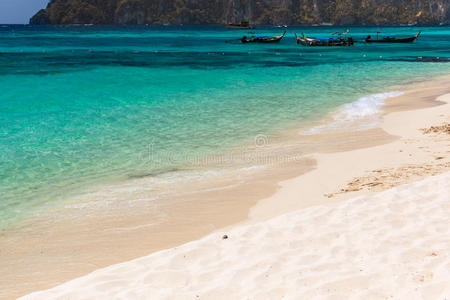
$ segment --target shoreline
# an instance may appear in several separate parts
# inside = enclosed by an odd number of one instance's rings
[[[408,164],[420,154],[420,159],[430,159],[425,155],[418,153],[413,158],[407,150],[410,145],[402,145],[402,139],[397,137],[411,135],[415,129],[407,130],[398,126],[392,116],[394,114],[404,114],[414,112],[419,115],[425,111],[432,110],[437,103],[429,98],[435,98],[436,91],[432,91],[431,95],[426,93],[421,101],[416,101],[407,97],[413,92],[403,96],[406,100],[393,104],[394,100],[388,99],[385,108],[387,112],[383,117],[381,126],[382,130],[370,130],[341,136],[341,138],[351,138],[355,140],[348,147],[354,146],[357,150],[342,149],[342,144],[331,145],[330,152],[309,154],[297,165],[291,163],[291,169],[274,179],[269,170],[249,185],[244,185],[229,193],[224,193],[221,199],[208,204],[208,200],[212,197],[218,196],[216,191],[206,192],[202,198],[204,203],[198,207],[216,206],[207,209],[206,211],[217,211],[216,215],[210,216],[205,216],[208,223],[191,236],[176,236],[171,240],[165,242],[166,247],[159,247],[162,249],[180,244],[201,237],[210,232],[230,225],[234,227],[242,224],[266,220],[292,210],[324,203],[336,203],[367,192],[361,191],[337,193],[338,189],[343,187],[355,177],[364,175],[364,171],[389,167],[396,167],[396,163],[401,164]],[[57,271],[47,283],[39,283],[32,287],[23,287],[23,290],[42,289],[37,286],[52,286],[78,274],[84,274],[97,268],[111,264],[110,260],[117,261],[129,260],[106,255],[106,258],[97,265],[84,265],[76,270],[70,277]],[[133,231],[132,227],[141,228],[152,228],[152,224],[145,220],[149,214],[129,224],[130,219],[117,220],[113,224],[106,217],[81,227],[88,230],[90,226],[99,225],[103,220],[104,230],[109,227],[118,229],[120,224],[124,224],[122,231]],[[364,165],[364,160],[373,155],[382,155],[387,152],[395,151],[401,145],[408,157],[401,155],[391,158],[392,162],[381,165],[371,161]],[[134,246],[139,247],[140,251],[128,254],[131,258],[141,256],[140,253],[147,249],[146,254],[159,250],[150,244],[145,244],[138,238],[146,235],[145,231],[138,232],[134,231]],[[336,165],[335,162],[348,162],[350,157],[358,157],[359,168],[354,168],[343,175],[342,166]],[[186,193],[185,198],[178,209],[180,215],[187,211],[193,211],[189,207],[196,196]],[[61,235],[52,233],[56,239],[70,239],[70,236],[81,234],[79,231],[66,227]],[[241,200],[230,206],[226,202],[229,197],[240,197],[254,199],[243,204]],[[104,247],[112,247],[118,243],[129,243],[130,239],[109,241]],[[308,187],[299,199],[297,192],[299,186]],[[96,257],[92,256],[77,256],[80,261],[89,261]],[[176,229],[176,225],[155,238],[163,238],[164,234]],[[75,245],[76,250],[83,250],[83,244]],[[72,263],[70,256],[65,258],[65,263]],[[433,120],[430,126],[439,125],[437,120]],[[222,214],[222,221],[213,219]],[[448,77],[442,78],[434,81],[444,80],[448,82]],[[370,134],[370,139],[365,139],[364,134]],[[333,174],[324,174],[330,170],[334,170]],[[404,111],[411,108],[420,110]],[[423,122],[429,122],[430,120],[423,118]],[[271,182],[279,182],[272,187]],[[43,252],[52,251],[48,247]],[[46,253],[46,257],[50,257],[52,253]],[[319,193],[317,183],[321,184]],[[52,226],[59,223],[54,220]],[[448,158],[439,163],[447,162]],[[191,226],[190,222],[183,225]],[[171,217],[177,217],[175,212]],[[65,252],[74,247],[68,247]],[[325,196],[333,193],[332,197]],[[12,277],[10,283],[15,282]],[[250,214],[246,216],[249,208]],[[420,137],[413,134],[414,138]],[[34,236],[39,238],[39,234]],[[16,294],[21,294],[18,290]],[[303,169],[299,170],[300,165]],[[390,132],[393,127],[394,131]]]
[[[440,145],[430,138],[423,135],[419,128],[425,128],[448,122],[450,118],[450,88],[429,88],[427,82],[423,82],[413,90],[406,91],[404,95],[387,100],[383,108],[384,112],[379,128],[397,139],[384,144],[347,151],[331,153],[316,153],[312,156],[317,162],[318,167],[314,170],[305,174],[280,183],[280,191],[271,197],[259,201],[251,210],[249,216],[251,222],[263,220],[294,210],[314,205],[316,203],[303,199],[313,199],[318,204],[339,202],[365,194],[371,194],[385,190],[386,186],[378,182],[372,189],[362,188],[348,189],[348,184],[365,176],[371,172],[376,172],[383,176],[383,169],[393,169],[433,161],[433,154],[427,153],[431,147],[428,143],[433,142],[434,153],[442,153],[434,156],[443,158],[438,160],[440,164],[448,164],[443,169],[450,169],[450,161],[445,141],[440,141]],[[405,178],[388,187],[407,183],[424,177],[419,176],[412,178]],[[301,198],[295,196],[298,186],[303,187]],[[447,82],[449,77],[439,77],[436,82],[442,81]],[[385,161],[374,161],[367,158],[380,157]],[[362,183],[370,187],[370,182]],[[350,169],[348,162],[353,162]]]
[[[261,201],[252,209],[249,222],[216,231],[198,240],[133,260],[107,267],[48,290],[33,293],[20,299],[52,299],[93,297],[106,298],[119,295],[126,298],[151,296],[161,299],[181,299],[186,298],[221,299],[251,297],[258,298],[305,298],[358,299],[368,297],[372,299],[444,299],[450,295],[450,284],[449,220],[450,206],[448,201],[450,172],[450,92],[436,98],[441,104],[422,109],[385,113],[380,127],[400,138],[393,142],[373,147],[335,153],[316,154],[318,169],[280,183],[281,187],[274,195]],[[365,186],[359,190],[340,191],[352,200],[343,200],[341,195],[321,195],[332,200],[302,207],[297,201],[301,187],[302,200],[320,196],[313,193],[317,191],[317,179],[325,190],[337,188],[326,178],[335,174],[320,174],[333,161],[340,183],[348,185],[349,178],[360,179],[369,172],[375,172],[379,179],[385,177],[380,184]],[[411,176],[404,176],[413,164],[422,168]],[[354,167],[344,173],[338,166],[344,162],[348,165],[352,162]],[[401,167],[400,173],[390,172]],[[375,161],[375,156],[383,161]]]

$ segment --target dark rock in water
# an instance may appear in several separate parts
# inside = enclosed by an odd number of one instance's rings
[[[30,20],[30,24],[37,25],[41,25],[50,24],[50,19],[48,15],[47,10],[43,9],[40,10],[40,11],[33,16]]]
[[[444,0],[289,0],[145,0],[52,0],[44,11],[39,11],[29,22],[33,24],[71,24],[76,23],[95,24],[211,24],[238,23],[242,21],[248,21],[252,24],[334,24],[338,25],[367,24],[420,24],[424,25],[439,24],[447,24],[450,20],[450,0]]]

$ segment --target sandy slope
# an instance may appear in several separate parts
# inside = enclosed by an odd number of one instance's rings
[[[316,206],[280,216],[265,222],[239,227],[226,232],[212,234],[200,240],[131,261],[105,268],[47,291],[32,294],[21,299],[94,299],[101,298],[144,299],[278,299],[282,297],[305,299],[450,299],[450,171],[412,184],[400,186],[373,196],[363,196],[332,206]],[[229,238],[223,239],[225,233]]]

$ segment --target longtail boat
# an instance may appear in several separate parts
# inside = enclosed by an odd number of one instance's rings
[[[280,42],[283,37],[285,36],[286,32],[285,30],[284,33],[281,35],[273,37],[267,36],[256,36],[249,38],[248,38],[245,36],[242,37],[241,40],[242,43],[276,43]]]
[[[304,33],[301,33],[301,34],[303,38],[301,38],[295,34],[296,39],[297,43],[306,46],[353,46],[354,42],[352,38],[350,37],[341,36],[319,37],[310,37],[312,38],[307,37]]]
[[[365,42],[368,43],[411,43],[418,38],[421,32],[420,30],[419,33],[414,36],[405,38],[397,38],[393,36],[385,36],[381,39],[378,39],[378,33],[377,35],[377,39],[372,39],[372,37],[370,35],[366,37]]]
[[[238,23],[228,23],[227,26],[228,29],[254,29],[254,26],[251,26],[249,22],[247,21],[242,21]]]

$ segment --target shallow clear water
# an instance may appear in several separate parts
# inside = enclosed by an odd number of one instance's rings
[[[286,37],[278,45],[241,45],[237,39],[243,35],[252,35],[247,31],[229,30],[216,26],[192,27],[116,27],[82,26],[35,27],[31,26],[0,26],[0,227],[47,203],[61,199],[88,186],[174,170],[187,156],[213,153],[252,139],[257,134],[267,134],[297,124],[303,124],[324,116],[341,105],[408,81],[448,73],[450,69],[450,27],[404,27],[382,28],[385,34],[411,35],[422,29],[422,36],[414,44],[368,45],[358,42],[355,47],[309,48],[296,45],[293,33],[304,32],[311,35],[321,35],[347,29],[332,27],[290,27]],[[350,28],[353,39],[362,39],[378,29],[371,27]],[[273,35],[281,34],[282,28],[265,27],[254,32]]]

